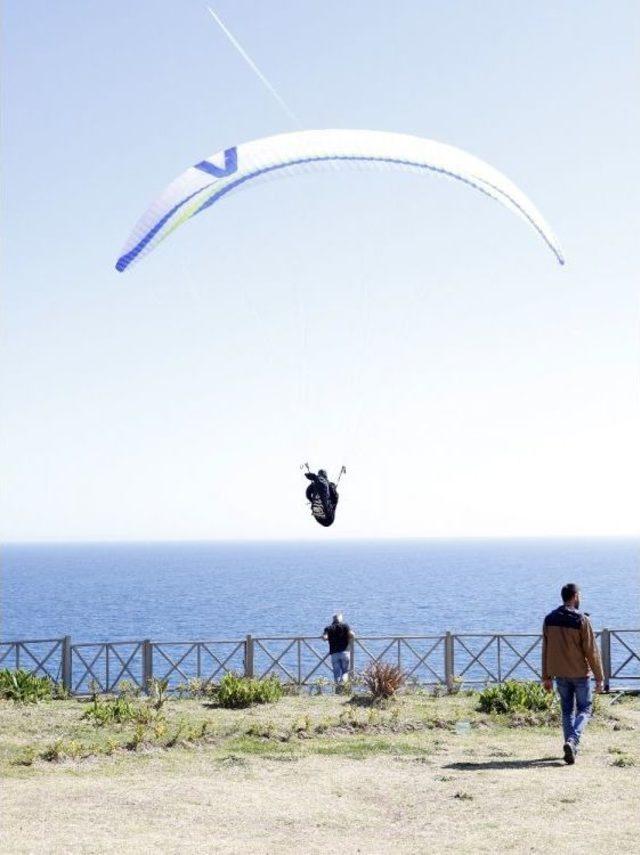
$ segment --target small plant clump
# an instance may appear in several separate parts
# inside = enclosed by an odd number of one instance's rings
[[[55,762],[61,759],[64,755],[64,744],[62,740],[58,739],[45,748],[41,753],[41,758],[49,762]]]
[[[617,767],[622,767],[620,768],[635,766],[636,764],[635,760],[632,756],[623,753],[618,755],[611,765]]]
[[[177,694],[179,699],[188,698],[202,698],[210,694],[211,686],[209,682],[200,678],[191,678],[187,682],[178,684],[176,687]]]
[[[244,708],[256,704],[272,703],[283,698],[284,690],[280,679],[275,675],[262,679],[257,679],[238,676],[232,673],[227,673],[222,679],[215,692],[214,698],[219,705],[226,708]]]
[[[546,712],[550,710],[554,702],[554,696],[551,692],[547,692],[542,685],[534,681],[524,682],[509,680],[499,685],[485,688],[480,694],[478,710],[482,712],[503,714],[527,711],[534,712]]]
[[[276,727],[274,723],[270,721],[263,723],[254,723],[247,729],[246,734],[248,736],[266,739],[272,739],[276,732]]]
[[[399,666],[385,662],[373,661],[365,670],[362,676],[364,684],[367,688],[374,700],[378,701],[390,698],[406,683],[406,675]]]
[[[115,698],[103,699],[94,694],[91,704],[83,714],[81,718],[91,720],[97,727],[103,727],[112,724],[120,724],[137,720],[139,711],[138,706],[130,701],[129,698],[123,695]]]
[[[331,685],[329,680],[323,676],[319,676],[309,688],[310,692],[316,695],[321,696],[329,685]]]
[[[39,677],[24,669],[11,670],[3,668],[0,672],[0,698],[14,701],[20,703],[36,703],[42,700],[49,700],[54,696],[55,684],[47,677]]]
[[[132,723],[139,727],[152,727],[156,733],[163,732],[165,727],[163,711],[158,708],[157,700],[149,699],[142,701],[126,695],[120,695],[114,698],[104,698],[94,694],[90,705],[83,714],[81,718],[90,720],[97,727],[107,727],[113,725],[121,725]]]
[[[150,698],[150,702],[156,710],[160,710],[166,702],[169,684],[169,680],[166,678],[159,679],[153,678],[148,681],[148,691]]]
[[[123,697],[130,698],[138,698],[142,691],[141,687],[138,684],[131,680],[122,679],[118,684],[118,694]]]
[[[459,676],[454,676],[450,681],[447,687],[447,692],[452,695],[459,694],[462,688],[463,682],[463,678]]]

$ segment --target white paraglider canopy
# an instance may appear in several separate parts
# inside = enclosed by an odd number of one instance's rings
[[[350,165],[409,170],[413,172],[434,173],[458,180],[497,200],[519,215],[535,229],[563,265],[564,259],[559,242],[537,208],[517,186],[492,166],[459,148],[411,135],[381,131],[332,129],[328,130],[313,130],[275,135],[239,145],[216,153],[186,170],[155,200],[135,226],[117,261],[116,268],[121,272],[151,250],[181,224],[242,185],[273,175]]]

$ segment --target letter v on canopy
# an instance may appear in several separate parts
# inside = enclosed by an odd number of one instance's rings
[[[195,165],[195,168],[207,173],[216,177],[223,177],[231,175],[236,172],[238,168],[237,161],[237,147],[232,147],[224,151],[224,167],[217,166],[208,160],[204,160]]]

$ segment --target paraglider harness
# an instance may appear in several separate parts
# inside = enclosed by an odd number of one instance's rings
[[[323,470],[319,470],[319,474],[311,473],[308,463],[303,463],[300,468],[306,469],[305,476],[311,481],[306,490],[306,498],[310,502],[312,515],[321,526],[328,527],[333,524],[335,517],[335,512],[339,497],[337,490],[342,475],[346,473],[346,467],[342,466],[336,483],[330,482],[324,474],[320,475]]]

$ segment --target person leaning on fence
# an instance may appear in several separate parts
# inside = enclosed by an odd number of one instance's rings
[[[350,666],[350,657],[349,648],[350,640],[356,636],[347,623],[343,621],[342,613],[336,613],[333,617],[331,624],[323,630],[323,639],[328,641],[335,683],[340,685],[348,681]]]
[[[552,692],[554,676],[561,703],[564,744],[564,758],[567,764],[574,764],[582,734],[592,712],[592,692],[590,672],[595,676],[596,691],[601,693],[603,686],[603,672],[601,660],[594,633],[588,616],[578,611],[580,604],[580,592],[576,584],[570,583],[563,586],[561,593],[563,604],[545,617],[543,626],[542,649],[542,673],[544,688]]]

